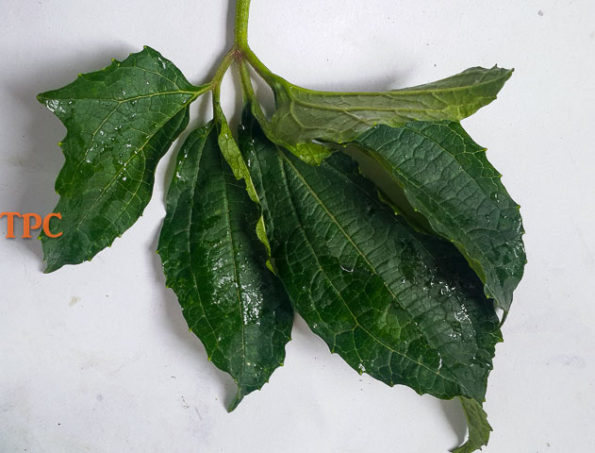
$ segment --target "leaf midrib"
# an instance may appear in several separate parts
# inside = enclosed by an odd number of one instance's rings
[[[192,242],[191,240],[194,222],[193,223],[194,216],[195,198],[197,187],[197,183],[201,167],[200,164],[202,160],[205,146],[206,146],[210,130],[199,139],[202,141],[201,145],[200,156],[197,160],[196,170],[194,174],[192,186],[190,209],[186,231],[187,231],[187,248],[188,252],[187,256],[188,260],[188,268],[192,277],[194,292],[197,298],[198,305],[210,329],[213,333],[213,337],[218,349],[220,349],[217,335],[204,308],[201,296],[200,297],[199,287],[193,267],[194,260],[192,259],[193,253]],[[207,358],[211,359],[212,355]],[[176,209],[177,207],[177,200],[176,202]]]
[[[459,91],[488,85],[492,83],[499,82],[506,78],[510,71],[506,71],[502,75],[489,80],[481,80],[477,83],[461,86],[449,87],[430,89],[427,88],[421,89],[417,87],[403,88],[378,92],[343,92],[321,91],[300,87],[288,83],[288,87],[287,92],[292,91],[303,92],[310,95],[329,97],[346,96],[344,97],[363,96],[372,96],[380,94],[396,95],[398,96],[403,93],[416,95],[436,92]],[[491,70],[490,68],[481,76],[485,78]],[[295,94],[289,96],[294,99]],[[441,82],[439,80],[433,83]]]
[[[195,98],[211,88],[207,85],[206,88],[202,87],[198,90],[194,91],[182,90],[171,90],[159,92],[119,99],[111,98],[106,98],[96,97],[92,98],[74,97],[64,98],[46,97],[42,95],[38,96],[40,100],[45,102],[54,100],[63,101],[95,101],[114,102],[121,104],[140,99],[155,97],[154,96],[187,94],[191,95]]]
[[[234,278],[236,290],[236,294],[239,306],[239,314],[241,330],[242,346],[242,369],[241,373],[242,379],[245,375],[246,359],[246,339],[244,321],[244,314],[245,310],[244,303],[241,292],[241,285],[239,276],[238,267],[236,260],[236,247],[232,232],[232,226],[229,205],[229,191],[227,177],[228,176],[224,173],[227,169],[223,166],[227,164],[219,153],[218,153],[217,157],[219,164],[224,190],[224,210],[226,218],[228,238],[231,250],[231,260],[233,264]],[[236,382],[240,387],[239,377]]]

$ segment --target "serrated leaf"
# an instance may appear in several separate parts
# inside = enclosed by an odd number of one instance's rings
[[[439,121],[444,120],[457,121],[469,116],[495,99],[497,94],[511,75],[513,71],[496,67],[489,69],[474,67],[454,76],[431,83],[409,88],[376,93],[370,92],[350,93],[324,92],[304,89],[280,79],[272,85],[275,92],[277,108],[271,120],[269,138],[300,156],[296,149],[298,145],[318,140],[336,143],[344,143],[352,140],[365,131],[379,124],[397,126],[412,121]]]
[[[461,252],[484,283],[486,295],[495,299],[498,305],[507,312],[512,301],[513,292],[521,279],[526,260],[522,238],[524,232],[518,206],[509,195],[500,180],[500,175],[489,162],[486,157],[485,149],[476,144],[458,123],[450,122],[435,123],[413,122],[401,127],[378,126],[365,133],[354,142],[383,166],[402,189],[410,204],[426,218],[434,231],[453,243]]]
[[[345,155],[337,152],[318,167],[310,166],[274,145],[265,138],[253,119],[248,117],[239,143],[248,160],[252,176],[262,205],[275,268],[287,291],[295,308],[315,332],[354,369],[368,374],[390,385],[405,384],[417,391],[446,399],[461,395],[483,401],[495,343],[501,340],[496,313],[483,294],[481,284],[454,247],[441,239],[417,233],[399,216],[378,200],[374,186],[359,175],[356,165]]]
[[[60,89],[40,94],[37,98],[57,115],[67,129],[66,137],[61,145],[65,156],[65,163],[56,182],[56,190],[61,197],[54,211],[62,214],[60,225],[63,235],[56,239],[42,236],[46,272],[51,272],[67,264],[76,264],[90,259],[111,243],[134,223],[142,213],[151,196],[157,163],[188,123],[188,105],[209,87],[191,85],[177,68],[153,49],[146,47],[141,52],[131,55],[122,62],[115,61],[103,70],[79,76],[74,82]]]
[[[158,249],[168,284],[175,291],[190,329],[202,340],[211,361],[219,368],[229,373],[238,384],[238,393],[229,410],[234,408],[246,394],[262,387],[274,370],[283,363],[286,343],[289,339],[293,317],[291,305],[279,282],[265,266],[268,256],[264,246],[256,236],[255,228],[260,215],[259,208],[248,197],[242,182],[238,182],[220,154],[217,131],[214,125],[210,124],[191,133],[179,152],[175,175],[167,195],[167,214],[161,231]]]
[[[467,421],[469,433],[467,442],[459,447],[452,450],[452,453],[471,453],[480,449],[484,446],[488,444],[489,439],[492,429],[487,420],[487,415],[480,404],[474,400],[473,400],[462,397],[460,399]]]

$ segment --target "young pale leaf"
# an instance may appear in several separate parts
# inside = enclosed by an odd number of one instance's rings
[[[289,339],[293,317],[291,306],[279,282],[265,266],[268,256],[264,246],[257,238],[255,228],[260,215],[259,208],[248,197],[243,182],[238,182],[220,154],[215,126],[211,124],[191,133],[179,152],[175,175],[167,196],[167,214],[161,231],[158,249],[169,287],[173,288],[182,307],[184,316],[190,328],[203,342],[209,357],[217,367],[229,373],[238,384],[238,393],[229,410],[234,408],[246,394],[261,388],[276,368],[282,364],[285,354],[285,346]]]
[[[230,167],[237,180],[243,180],[246,185],[246,189],[252,201],[258,203],[258,199],[248,169],[227,121],[219,103],[215,103],[215,119],[218,130],[218,144],[222,154]]]
[[[469,433],[467,442],[461,446],[452,450],[452,453],[471,453],[480,449],[484,446],[488,444],[490,433],[492,429],[487,420],[487,415],[480,404],[474,400],[462,397],[460,398],[467,421]]]
[[[40,94],[38,99],[57,115],[68,130],[62,145],[66,161],[56,181],[56,190],[61,197],[54,211],[62,214],[61,229],[63,236],[51,239],[42,235],[46,272],[54,271],[66,264],[76,264],[90,259],[111,243],[134,223],[142,213],[151,196],[154,180],[154,171],[159,160],[188,123],[188,105],[209,87],[192,86],[177,68],[153,49],[146,47],[141,52],[131,55],[122,62],[115,61],[103,70],[81,75],[72,83],[60,89]]]
[[[468,69],[457,75],[431,83],[410,88],[376,93],[368,92],[350,93],[323,92],[304,89],[280,79],[272,85],[275,92],[277,108],[271,120],[269,138],[300,156],[299,147],[316,139],[336,143],[348,142],[370,128],[379,124],[397,126],[412,121],[437,121],[444,120],[457,121],[469,116],[495,99],[497,94],[512,74],[512,70],[495,67],[491,69],[477,67]]]
[[[226,118],[218,102],[214,105],[215,120],[218,130],[218,144],[222,154],[232,171],[236,179],[244,181],[248,195],[253,202],[259,203],[258,197],[248,168],[229,126]],[[256,227],[257,236],[266,248],[268,257],[270,255],[270,246],[266,234],[264,223],[261,215],[258,221]],[[267,266],[272,272],[272,267],[267,259]]]
[[[481,284],[454,247],[441,239],[417,233],[400,217],[379,201],[374,186],[359,175],[356,165],[345,155],[337,152],[318,167],[308,165],[269,142],[253,120],[248,118],[239,143],[247,159],[262,206],[274,265],[296,309],[317,334],[355,370],[365,372],[390,385],[405,384],[417,391],[446,399],[461,395],[483,401],[495,345],[501,339],[497,316],[483,294]]]
[[[487,160],[485,149],[476,144],[458,123],[452,122],[431,123],[412,122],[402,127],[376,126],[361,136],[354,142],[383,166],[402,189],[410,204],[426,218],[434,231],[455,244],[484,283],[486,295],[495,299],[498,305],[507,312],[512,301],[513,292],[521,279],[526,260],[522,238],[524,232],[518,205],[512,200],[500,180],[500,175]]]
[[[332,150],[327,146],[317,143],[312,142],[292,144],[282,138],[271,128],[271,124],[266,118],[259,104],[253,102],[250,106],[251,112],[257,120],[268,139],[288,149],[304,161],[312,165],[319,165],[325,159],[332,154]]]

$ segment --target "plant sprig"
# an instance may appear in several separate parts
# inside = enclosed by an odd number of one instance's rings
[[[469,453],[487,444],[491,428],[482,408],[496,343],[502,340],[496,307],[507,313],[526,262],[522,237],[524,232],[518,206],[510,197],[483,149],[466,132],[458,122],[494,100],[513,70],[472,68],[451,77],[416,87],[380,92],[324,92],[304,89],[273,73],[248,46],[249,0],[237,0],[234,43],[222,59],[210,83],[193,86],[174,64],[149,47],[97,72],[80,75],[72,84],[37,96],[66,125],[67,135],[61,144],[66,160],[56,182],[63,235],[57,239],[41,236],[47,272],[91,259],[130,227],[140,217],[151,196],[156,165],[189,123],[189,105],[205,92],[212,95],[213,120],[190,133],[178,153],[158,246],[168,287],[174,289],[189,327],[204,343],[210,361],[233,377],[239,389],[229,409],[234,409],[246,395],[261,388],[284,360],[295,311],[348,365],[389,385],[401,384],[442,399],[460,398],[469,424],[469,440],[454,452]],[[239,130],[235,137],[220,105],[222,77],[234,66],[238,69],[245,106]],[[264,114],[252,85],[252,69],[274,90],[276,107],[271,116]]]

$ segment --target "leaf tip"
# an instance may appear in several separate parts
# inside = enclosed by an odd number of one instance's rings
[[[234,411],[238,406],[243,399],[245,395],[245,394],[241,387],[238,387],[238,390],[234,398],[231,402],[227,408],[227,412],[230,413]]]
[[[497,70],[502,72],[504,73],[511,74],[516,70],[513,68],[507,68],[499,67],[498,64],[495,64],[491,69],[495,71]]]
[[[52,273],[56,271],[62,267],[62,265],[54,262],[47,262],[44,264],[46,264],[44,269],[43,272],[44,274],[48,274]]]
[[[143,51],[150,52],[152,52],[160,55],[158,51],[155,50],[155,49],[148,45],[143,45]]]

